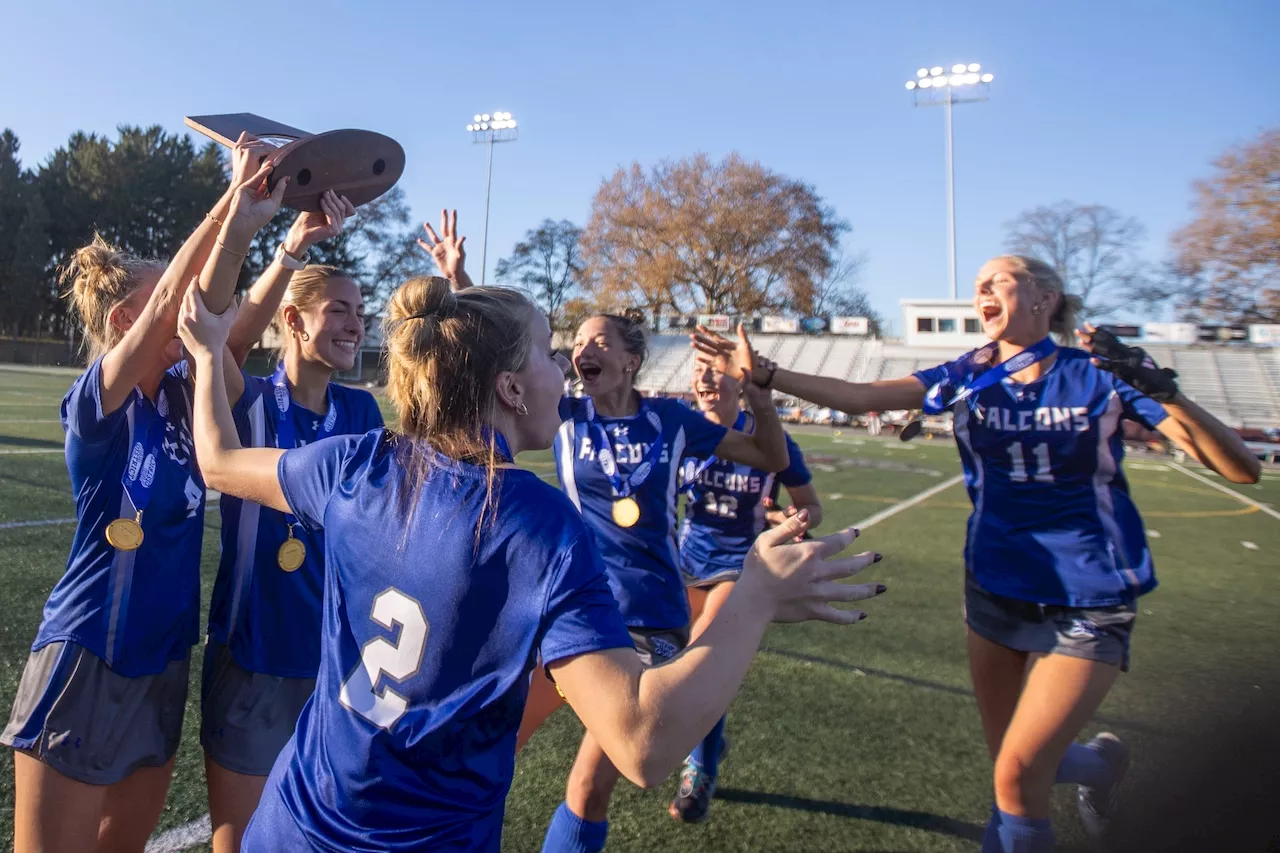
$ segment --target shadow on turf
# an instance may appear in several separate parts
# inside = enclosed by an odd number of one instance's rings
[[[33,438],[6,435],[0,438],[6,446],[10,445],[21,448],[60,449],[64,448],[64,441]]]
[[[716,791],[716,799],[750,805],[763,805],[815,813],[822,813],[840,817],[877,822],[926,830],[972,841],[981,841],[985,827],[934,814],[881,806],[860,805],[842,802],[817,800],[793,796],[728,788],[721,788]]]
[[[794,651],[769,647],[764,647],[761,652],[798,661],[822,665],[894,681],[912,686],[960,696],[974,697],[971,690],[866,666],[851,664]],[[1119,719],[1104,715],[1095,715],[1093,720],[1106,726],[1157,735],[1170,734],[1160,728],[1137,722]]]

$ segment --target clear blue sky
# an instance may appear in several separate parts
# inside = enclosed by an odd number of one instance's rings
[[[877,308],[898,325],[900,297],[945,297],[947,284],[942,110],[913,108],[903,84],[920,65],[978,61],[996,76],[989,102],[956,108],[959,275],[962,294],[982,261],[1002,248],[1005,222],[1021,210],[1062,199],[1106,204],[1139,218],[1148,227],[1147,255],[1163,256],[1170,232],[1189,218],[1190,184],[1220,151],[1280,122],[1275,70],[1280,1],[1019,2],[417,3],[406,2],[110,3],[17,0],[6,5],[4,50],[0,52],[0,122],[20,135],[25,163],[35,166],[77,129],[112,134],[121,122],[181,129],[184,114],[251,111],[314,131],[351,127],[379,130],[401,141],[409,159],[402,183],[419,218],[445,205],[458,207],[474,269],[479,266],[486,152],[463,129],[475,112],[511,111],[520,123],[520,141],[495,150],[489,267],[544,216],[585,222],[596,186],[620,164],[734,151],[810,183],[853,227],[846,246],[869,256],[861,281]]]

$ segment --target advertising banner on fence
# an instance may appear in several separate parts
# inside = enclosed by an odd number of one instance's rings
[[[1274,324],[1256,324],[1249,326],[1249,341],[1259,345],[1280,346],[1280,325]]]
[[[1145,340],[1152,342],[1171,343],[1194,343],[1197,338],[1197,328],[1194,324],[1178,323],[1146,323],[1144,327]]]
[[[736,327],[731,318],[727,315],[698,314],[698,323],[713,331],[724,333],[732,330]]]
[[[867,317],[836,316],[831,318],[831,332],[835,334],[856,335],[867,335],[869,331],[869,322]]]
[[[799,332],[799,320],[796,318],[789,318],[777,316],[765,316],[761,318],[761,323],[760,332],[767,333],[794,334]]]

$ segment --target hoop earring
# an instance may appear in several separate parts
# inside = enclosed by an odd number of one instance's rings
[[[530,413],[525,403],[522,401],[517,404],[516,409],[516,413],[521,416],[526,416]]]
[[[299,334],[302,340],[306,342],[310,340],[310,336],[308,332],[304,328]]]

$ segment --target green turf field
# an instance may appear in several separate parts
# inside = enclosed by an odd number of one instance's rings
[[[722,768],[720,795],[707,825],[681,826],[665,815],[674,780],[649,793],[621,784],[611,812],[611,851],[666,851],[694,844],[699,850],[976,851],[989,804],[989,767],[967,678],[960,611],[963,530],[968,507],[962,487],[954,485],[866,530],[860,545],[887,555],[865,578],[886,582],[890,592],[867,607],[872,618],[854,627],[782,626],[772,630],[729,717],[730,754]],[[1207,713],[1280,696],[1275,652],[1280,646],[1274,603],[1280,596],[1280,521],[1176,469],[1165,458],[1139,456],[1126,467],[1150,531],[1162,587],[1141,601],[1131,673],[1121,679],[1091,729],[1110,728],[1133,742],[1136,758],[1129,785],[1143,785],[1144,759],[1195,737]],[[6,719],[45,598],[63,570],[73,527],[67,523],[16,525],[71,518],[73,509],[63,457],[57,404],[72,375],[0,369],[0,722]],[[795,436],[807,453],[827,514],[824,530],[864,520],[960,473],[956,452],[948,440],[901,442],[813,430]],[[558,801],[582,730],[570,711],[561,710],[520,757],[508,805],[505,850],[536,851]],[[195,655],[185,734],[162,830],[191,822],[206,812],[200,749],[197,742],[199,657]],[[0,850],[11,845],[12,754],[0,749]],[[1056,800],[1055,825],[1063,850],[1081,844],[1071,792],[1063,789]],[[1258,486],[1233,487],[1258,502],[1280,506],[1280,472],[1269,472]],[[218,513],[206,518],[205,594],[211,589],[218,548]],[[549,454],[532,454],[520,462],[554,480]]]

